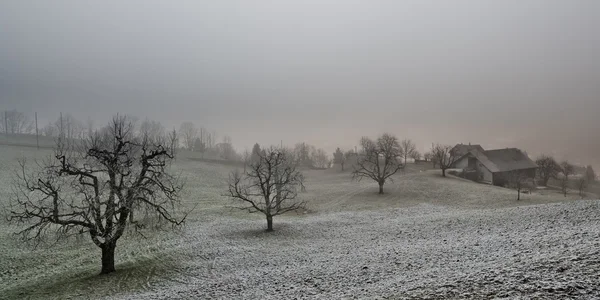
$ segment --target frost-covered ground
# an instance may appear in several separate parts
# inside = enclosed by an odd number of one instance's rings
[[[361,299],[518,298],[600,298],[597,277],[600,273],[600,201],[565,200],[561,195],[525,195],[524,200],[517,202],[513,191],[454,179],[442,178],[431,172],[407,172],[386,185],[386,195],[376,195],[377,187],[370,182],[350,182],[348,174],[318,171],[307,171],[309,193],[301,195],[310,202],[307,212],[275,218],[275,233],[264,233],[265,221],[258,215],[250,215],[224,208],[231,203],[221,197],[230,167],[182,160],[174,165],[189,181],[183,204],[188,208],[200,203],[188,220],[186,227],[177,233],[157,232],[145,239],[132,234],[121,239],[117,248],[117,273],[98,277],[100,251],[85,237],[50,247],[43,246],[34,250],[21,244],[9,234],[17,229],[0,220],[0,298],[57,298],[157,299],[168,298],[197,299]],[[44,155],[34,149],[0,148],[0,199],[4,204],[9,194],[10,170],[14,165],[11,159],[21,155],[31,157]]]

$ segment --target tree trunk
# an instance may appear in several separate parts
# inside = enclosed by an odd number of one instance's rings
[[[384,194],[384,190],[383,189],[384,183],[379,183],[379,194]]]
[[[344,163],[341,163],[341,169],[343,173],[344,170]]]
[[[271,215],[268,215],[266,216],[267,220],[267,230],[268,232],[273,231],[273,220]]]
[[[518,196],[517,200],[519,201],[520,199],[520,195],[521,193],[519,189],[518,191]]]
[[[446,168],[445,170],[443,167],[442,172],[443,177],[446,177]]]
[[[101,274],[108,274],[114,272],[115,272],[114,255],[115,254],[116,242],[107,242],[101,247],[102,251],[102,265]]]

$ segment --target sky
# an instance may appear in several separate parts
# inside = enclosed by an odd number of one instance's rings
[[[0,2],[0,110],[16,109],[28,113],[38,112],[42,120],[56,119],[61,111],[102,124],[118,112],[158,120],[170,128],[189,121],[231,137],[237,149],[250,149],[253,143],[292,145],[302,140],[332,152],[336,147],[353,148],[361,136],[376,136],[386,131],[415,141],[423,153],[434,143],[477,143],[487,149],[517,147],[531,154],[550,153],[561,159],[600,165],[600,0],[566,1],[541,0],[371,1],[338,0],[322,1],[20,1],[7,0]]]

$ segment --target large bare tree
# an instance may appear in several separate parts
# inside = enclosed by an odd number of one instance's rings
[[[447,145],[442,145],[438,144],[433,146],[431,153],[432,153],[432,160],[434,163],[434,165],[438,165],[442,171],[442,175],[446,178],[446,170],[450,168],[459,157],[456,156],[451,153],[453,146]]]
[[[193,150],[194,145],[196,138],[198,134],[198,129],[194,124],[193,122],[183,122],[180,126],[179,135],[183,144],[184,147],[189,150]]]
[[[538,176],[541,180],[540,185],[547,186],[548,181],[552,178],[557,178],[557,175],[562,171],[560,166],[553,157],[546,155],[542,155],[537,158],[535,162],[538,166]]]
[[[297,199],[298,191],[303,183],[303,177],[301,173],[296,170],[296,165],[287,151],[283,151],[272,147],[266,150],[256,152],[258,159],[252,162],[245,173],[233,172],[229,178],[229,188],[227,196],[242,204],[236,208],[252,212],[259,212],[265,215],[267,222],[267,231],[273,231],[273,217],[303,208],[306,202]]]
[[[60,137],[54,155],[41,164],[34,170],[28,168],[25,161],[20,161],[21,167],[15,182],[15,192],[11,200],[9,220],[22,223],[26,226],[20,233],[25,240],[37,240],[51,235],[60,240],[72,234],[87,234],[102,251],[101,274],[115,272],[115,251],[117,242],[124,233],[127,226],[132,225],[141,230],[150,224],[154,227],[167,224],[181,225],[186,216],[179,217],[175,208],[179,201],[178,195],[182,188],[178,178],[168,173],[168,162],[174,157],[170,145],[156,144],[147,139],[139,139],[134,136],[132,126],[126,117],[118,116],[106,127],[76,144],[66,144]],[[134,208],[144,209],[145,214],[132,222],[128,219]]]
[[[353,174],[353,178],[357,180],[364,178],[368,178],[373,180],[379,184],[379,195],[384,193],[383,188],[385,183],[389,179],[403,167],[400,156],[402,152],[397,138],[391,134],[385,133],[379,137],[375,142],[367,137],[363,137],[360,142],[363,152],[358,154],[357,162],[354,168]]]

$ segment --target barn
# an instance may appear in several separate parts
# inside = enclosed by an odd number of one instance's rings
[[[509,175],[515,172],[519,172],[523,177],[534,179],[538,167],[522,150],[515,148],[505,148],[507,149],[487,150],[482,151],[478,149],[472,149],[462,156],[454,163],[453,168],[462,169],[468,178],[480,182],[502,186],[506,184],[509,178]]]

